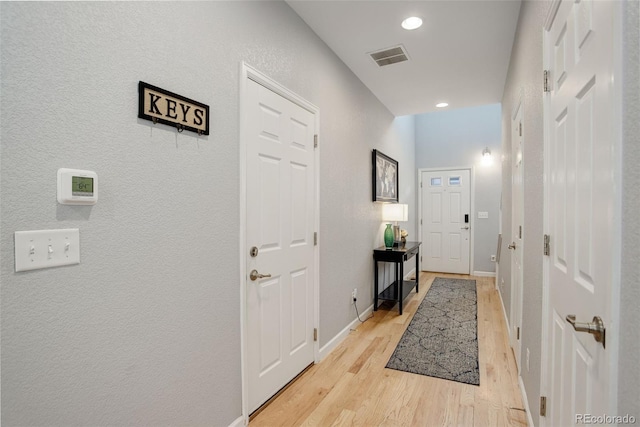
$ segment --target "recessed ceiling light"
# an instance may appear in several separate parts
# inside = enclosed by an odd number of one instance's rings
[[[439,108],[443,108],[448,106],[449,104],[445,102],[443,102],[436,104],[436,107]]]
[[[410,17],[401,22],[402,27],[407,30],[413,30],[419,28],[422,24],[422,19],[418,17]]]

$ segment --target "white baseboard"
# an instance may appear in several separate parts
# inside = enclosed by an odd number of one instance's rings
[[[245,425],[244,421],[244,417],[241,416],[232,422],[229,426],[230,427],[241,427]]]
[[[518,380],[522,397],[523,401],[524,408],[526,412],[528,422],[528,426],[535,427],[528,402],[528,400],[525,387],[524,386],[521,375],[520,377],[519,375]]]
[[[411,269],[406,275],[405,273],[404,280],[408,280],[415,272],[415,268]]]
[[[483,277],[496,277],[496,273],[494,272],[476,271],[474,271],[473,274],[474,276]]]
[[[351,330],[361,323],[360,322],[357,317],[341,331],[335,336],[325,345],[319,349],[318,356],[316,362],[317,364],[322,360],[343,341],[349,334]],[[368,317],[373,310],[373,304],[359,315],[363,319]]]
[[[322,360],[329,354],[349,335],[350,331],[356,327],[360,322],[357,317],[335,336],[326,344],[318,350],[318,354],[316,358],[316,363],[318,363]],[[373,305],[372,305],[360,313],[360,318],[364,319],[368,317],[372,313],[373,309]],[[408,273],[404,275],[404,279],[407,280],[416,273],[415,267],[408,272]]]

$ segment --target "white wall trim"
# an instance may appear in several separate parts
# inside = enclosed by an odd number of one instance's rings
[[[321,348],[319,350],[318,360],[315,362],[319,362],[327,356],[340,344],[345,340],[350,333],[352,328],[353,329],[361,323],[357,317],[335,336],[330,340]],[[372,313],[373,309],[373,304],[360,314],[360,318],[366,318]]]
[[[521,376],[518,376],[518,381],[523,401],[524,409],[525,409],[529,427],[530,426],[535,426],[532,416],[530,408],[528,402],[528,398],[527,396],[525,387]]]
[[[548,383],[548,354],[550,346],[549,341],[549,327],[548,316],[550,300],[549,293],[549,256],[543,256],[543,270],[541,324],[541,338],[540,353],[541,357],[540,382],[540,393],[544,396],[549,396],[548,390],[550,386]],[[551,109],[550,96],[547,92],[543,97],[543,210],[543,234],[550,234],[549,202],[550,192],[548,182],[550,174],[550,137]],[[553,50],[549,48],[552,42],[547,40],[550,36],[548,32],[550,29],[558,9],[560,2],[555,0],[553,6],[551,6],[547,23],[542,31],[543,49],[543,69],[549,69],[552,60]],[[545,417],[540,417],[540,426],[547,426]]]
[[[242,411],[242,418],[244,425],[248,425],[249,409],[248,405],[247,348],[246,298],[247,278],[247,271],[246,256],[247,252],[246,235],[247,209],[246,198],[247,191],[246,172],[246,153],[247,145],[245,131],[244,101],[247,95],[247,81],[251,80],[257,83],[314,114],[316,134],[319,135],[320,113],[319,108],[279,83],[242,61],[241,60],[239,74],[239,160],[240,222],[239,239],[240,295],[241,355]],[[314,248],[314,282],[313,286],[314,298],[314,327],[319,329],[319,256],[321,240],[319,231],[319,192],[320,166],[319,147],[314,150],[315,174],[314,227],[318,234],[318,243]],[[314,346],[314,361],[319,362],[319,341],[315,341]]]
[[[408,273],[404,275],[403,279],[405,280],[409,280],[410,277],[414,274],[416,270],[414,266]]]
[[[619,349],[621,327],[620,318],[622,267],[622,228],[623,196],[622,192],[623,184],[623,105],[623,70],[624,56],[623,47],[624,43],[622,31],[625,13],[624,2],[616,2],[613,8],[613,43],[614,47],[613,56],[613,82],[612,89],[614,109],[613,116],[613,132],[615,143],[615,150],[613,154],[614,168],[614,179],[616,191],[614,200],[613,237],[612,242],[613,246],[612,255],[614,261],[613,265],[610,308],[612,328],[607,335],[608,351],[611,351],[609,362],[610,373],[609,406],[611,413],[615,413],[618,409],[619,360],[620,356]]]
[[[547,17],[546,15],[544,26],[544,30],[549,31],[550,30],[553,23],[557,14],[559,8],[561,4],[561,0],[553,0],[553,1],[548,10]]]
[[[243,416],[240,416],[240,417],[233,421],[229,426],[230,427],[240,427],[246,425],[245,422],[245,420]]]
[[[473,271],[473,276],[484,277],[496,277],[496,272],[477,271]]]
[[[524,267],[522,264],[519,274],[519,280],[515,280],[518,271],[515,267],[516,260],[515,251],[510,254],[510,318],[516,328],[520,327],[524,329],[522,320],[523,316],[524,286]],[[520,190],[523,195],[519,208],[522,213],[522,219],[524,220],[524,183],[526,164],[526,159],[524,155],[524,148],[526,143],[525,134],[526,126],[524,125],[525,121],[524,88],[520,87],[512,114],[510,125],[510,138],[512,157],[514,154],[514,124],[519,113],[521,118],[520,124],[523,130],[520,137],[522,141],[521,178],[522,181]],[[522,343],[518,343],[517,336],[513,329],[509,329],[509,341],[513,349],[518,363],[521,364],[522,354]],[[513,197],[514,191],[514,185],[512,185],[511,192],[511,231],[511,239],[514,244],[517,240],[516,223],[514,219],[514,207],[517,203],[517,198]],[[524,233],[520,239],[520,244],[521,262],[524,258],[524,248],[526,244]],[[511,178],[513,184],[513,175],[514,169],[512,161],[509,165]],[[518,296],[514,290],[516,283],[519,283]]]
[[[461,166],[459,167],[424,168],[419,168],[417,173],[418,183],[418,219],[417,223],[418,229],[418,237],[422,239],[422,227],[421,220],[423,219],[422,208],[422,178],[421,173],[426,172],[448,171],[455,170],[470,170],[470,210],[469,214],[471,231],[470,236],[470,243],[469,272],[471,273],[475,265],[474,262],[474,256],[475,252],[474,248],[475,222],[475,170],[474,166]]]

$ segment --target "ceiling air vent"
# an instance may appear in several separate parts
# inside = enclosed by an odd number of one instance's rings
[[[409,58],[404,48],[402,45],[370,53],[370,55],[372,58],[380,67],[400,62],[407,61]]]

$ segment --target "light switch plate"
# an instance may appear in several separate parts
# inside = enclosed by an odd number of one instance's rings
[[[478,212],[478,218],[481,219],[488,219],[489,215],[488,217],[488,212]]]
[[[18,231],[14,235],[15,241],[15,271],[18,272],[80,263],[79,233],[79,229],[73,229]]]

